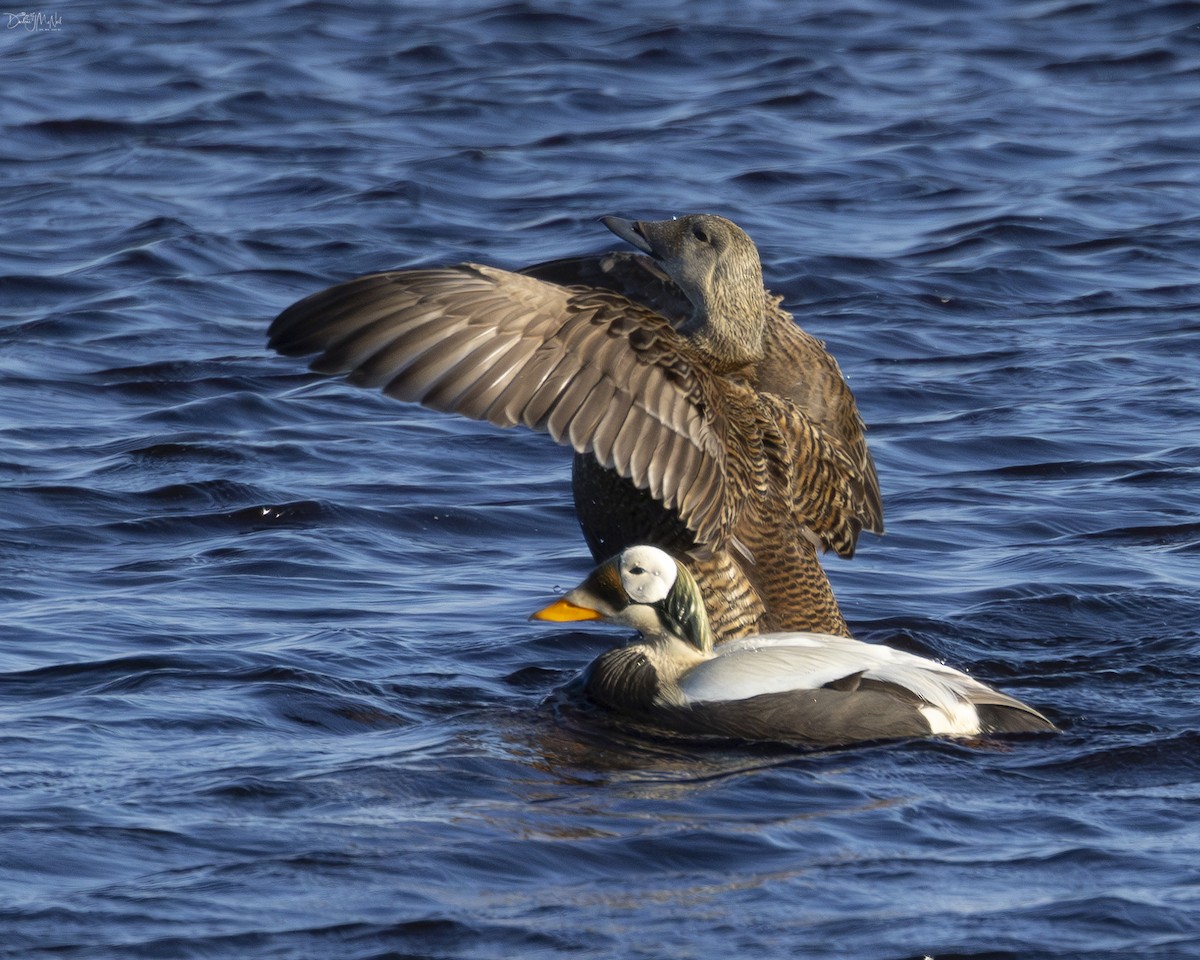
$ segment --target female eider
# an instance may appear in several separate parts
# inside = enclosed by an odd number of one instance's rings
[[[770,634],[728,641],[715,649],[705,610],[694,580],[685,567],[657,547],[640,545],[628,548],[593,571],[580,585],[532,617],[555,622],[601,619],[638,629],[641,638],[601,655],[589,669],[585,683],[588,697],[622,716],[686,734],[824,745],[935,735],[958,736],[1055,730],[1055,726],[1038,711],[945,665],[909,653],[840,636],[805,633]]]
[[[576,450],[573,491],[581,527],[597,561],[635,543],[653,542],[687,557],[708,605],[718,640],[779,629],[849,633],[816,555],[819,548],[851,556],[861,529],[883,531],[878,483],[853,397],[833,358],[764,290],[758,250],[743,230],[721,216],[693,215],[674,220],[631,222],[608,216],[604,224],[641,252],[555,261],[516,273],[477,264],[371,274],[316,293],[285,310],[271,325],[270,344],[285,355],[319,354],[312,368],[408,401],[505,426],[525,424]]]

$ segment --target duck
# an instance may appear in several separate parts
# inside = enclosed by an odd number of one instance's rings
[[[286,308],[270,325],[269,346],[286,356],[315,356],[310,369],[396,398],[505,427],[525,425],[575,450],[571,489],[583,536],[595,562],[637,543],[651,542],[685,557],[708,605],[717,640],[783,629],[850,635],[818,555],[828,551],[850,558],[863,529],[882,534],[882,506],[877,475],[854,398],[836,362],[820,341],[801,330],[764,286],[759,252],[745,230],[716,214],[693,214],[669,220],[600,219],[635,250],[561,259],[512,271],[476,263],[368,274],[319,291]]]
[[[838,635],[790,632],[743,637],[716,646],[698,585],[685,564],[654,545],[634,545],[595,568],[580,584],[532,615],[532,619],[556,623],[599,620],[636,629],[638,637],[601,655],[587,670],[583,684],[588,699],[624,719],[687,736],[787,742],[814,747],[843,746],[861,742],[926,737],[973,738],[988,735],[1055,731],[1055,725],[1036,709],[949,666],[902,650]]]

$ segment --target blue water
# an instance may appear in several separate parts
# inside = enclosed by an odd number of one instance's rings
[[[45,8],[37,22],[0,16],[0,600],[0,956],[26,958],[902,958],[1181,958],[1200,954],[1200,3],[1147,0],[925,3],[509,2],[158,4],[138,1]],[[703,209],[733,217],[759,241],[769,284],[838,357],[860,400],[883,485],[888,533],[827,566],[856,635],[947,660],[1047,711],[1064,733],[991,746],[929,741],[814,753],[634,740],[564,706],[559,693],[615,636],[528,623],[525,616],[589,567],[570,504],[568,455],[543,437],[462,422],[319,379],[264,349],[265,326],[283,306],[331,282],[374,269],[472,259],[513,266],[613,246],[597,214],[655,217]]]

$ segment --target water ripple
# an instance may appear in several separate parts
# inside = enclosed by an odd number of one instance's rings
[[[1194,4],[1167,1],[818,5],[755,0],[737,12],[707,1],[564,6],[540,1],[338,5],[310,0],[248,5],[233,15],[133,1],[118,16],[74,7],[54,30],[5,32],[0,247],[0,461],[6,641],[0,652],[4,956],[32,957],[582,956],[753,956],[960,957],[1184,957],[1197,937],[1197,622],[1200,297]],[[546,439],[437,416],[314,378],[262,346],[268,319],[298,297],[357,272],[470,259],[511,265],[610,248],[596,215],[667,216],[699,209],[733,216],[760,242],[768,283],[837,356],[859,397],[883,484],[889,535],[865,540],[853,562],[827,561],[839,597],[858,634],[956,664],[1044,708],[1065,732],[998,743],[916,742],[834,752],[656,738],[609,721],[581,702],[573,680],[614,637],[529,624],[526,615],[588,568],[569,500],[569,458]]]

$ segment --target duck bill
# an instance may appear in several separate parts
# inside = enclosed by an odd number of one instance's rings
[[[633,222],[614,216],[605,216],[600,218],[602,223],[617,236],[641,251],[653,257],[658,256],[654,247],[644,233],[640,222]]]
[[[602,619],[602,615],[597,611],[587,607],[579,606],[564,599],[560,599],[531,615],[531,619],[553,622],[570,622]]]

